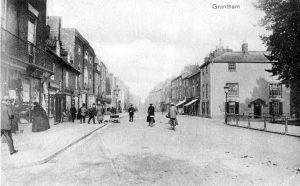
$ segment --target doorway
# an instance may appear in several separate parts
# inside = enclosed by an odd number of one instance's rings
[[[259,103],[254,103],[254,118],[261,118],[262,111],[261,106],[261,104]]]

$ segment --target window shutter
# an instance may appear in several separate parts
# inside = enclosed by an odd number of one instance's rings
[[[269,102],[269,113],[270,115],[274,115],[274,113],[273,102]]]
[[[229,102],[226,102],[225,105],[226,113],[229,113]]]
[[[281,102],[279,102],[279,115],[282,115],[283,113],[283,103]]]
[[[239,114],[239,102],[235,102],[235,114]]]

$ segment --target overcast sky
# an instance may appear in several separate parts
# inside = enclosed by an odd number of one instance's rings
[[[62,16],[62,27],[70,27],[77,28],[82,35],[87,39],[94,49],[98,58],[99,58],[105,63],[109,70],[125,82],[130,87],[130,91],[145,98],[150,90],[159,82],[169,77],[175,76],[179,74],[184,65],[189,64],[203,64],[203,58],[219,44],[219,39],[222,39],[223,45],[237,51],[241,50],[241,45],[243,41],[247,42],[249,46],[249,50],[266,50],[258,35],[265,33],[263,28],[256,26],[263,13],[255,9],[252,4],[256,0],[48,0],[48,5],[47,14],[50,16]],[[240,9],[231,10],[229,9],[212,9],[213,4],[221,5],[226,4],[240,5]]]

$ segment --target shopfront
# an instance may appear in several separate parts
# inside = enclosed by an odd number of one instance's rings
[[[56,98],[56,94],[59,90],[60,86],[55,82],[49,82],[48,91],[48,117],[55,117],[56,110],[55,109],[56,101],[55,96]]]

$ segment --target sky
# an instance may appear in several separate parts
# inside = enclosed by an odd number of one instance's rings
[[[209,52],[213,51],[220,42],[226,47],[227,46],[235,51],[240,51],[243,41],[248,43],[249,51],[267,50],[258,36],[266,33],[265,29],[257,25],[264,14],[252,5],[257,0],[48,0],[47,13],[48,16],[60,16],[62,19],[62,27],[69,28],[77,28],[80,33],[87,39],[93,48],[98,58],[102,60],[107,66],[109,71],[121,79],[129,86],[130,90],[133,94],[138,95],[145,99],[152,88],[160,82],[172,77],[179,75],[183,67],[188,64],[202,64],[204,58]],[[230,4],[233,5],[239,5],[241,9],[212,9],[213,4],[222,5]]]

